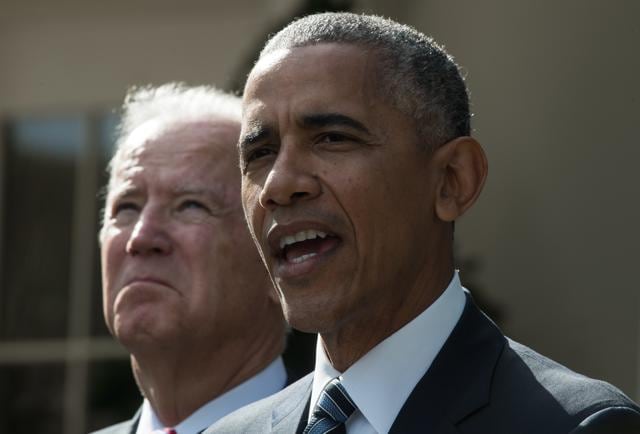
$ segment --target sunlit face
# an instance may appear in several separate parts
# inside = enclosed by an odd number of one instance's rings
[[[307,331],[332,332],[352,321],[370,321],[374,327],[377,313],[392,311],[402,304],[431,271],[435,248],[434,234],[443,232],[433,206],[438,176],[429,153],[421,150],[413,121],[379,94],[376,53],[347,44],[320,44],[313,46],[275,51],[260,60],[250,75],[245,91],[243,121],[240,142],[243,205],[250,228],[272,278],[280,294],[286,317],[293,326]]]
[[[104,312],[107,324],[112,333],[129,349],[140,349],[149,346],[222,346],[227,339],[242,340],[242,333],[250,334],[266,320],[272,320],[276,306],[264,268],[247,231],[240,203],[240,182],[234,145],[237,141],[239,126],[229,121],[163,124],[151,120],[135,130],[123,145],[124,156],[115,165],[106,204],[101,250]]]

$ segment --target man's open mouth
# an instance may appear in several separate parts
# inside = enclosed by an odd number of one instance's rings
[[[283,236],[279,241],[279,251],[276,253],[278,258],[289,263],[298,264],[334,249],[340,243],[340,238],[334,234],[312,229],[298,231],[295,234]]]

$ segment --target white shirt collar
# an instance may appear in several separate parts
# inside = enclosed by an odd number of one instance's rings
[[[281,390],[285,385],[287,377],[286,371],[281,357],[278,357],[268,366],[253,377],[205,404],[173,428],[180,434],[195,434],[205,429],[216,421],[239,408],[266,397]],[[158,419],[148,400],[144,399],[136,434],[164,433],[165,426]]]
[[[338,376],[359,410],[347,423],[347,430],[352,432],[349,425],[353,422],[360,426],[367,423],[378,433],[388,433],[397,415],[417,383],[425,374],[457,323],[463,311],[466,300],[457,269],[448,287],[438,299],[409,323],[381,342],[356,362],[342,374],[333,368],[330,363],[319,338],[316,351],[316,362],[314,374],[309,417],[322,390],[328,381]],[[359,418],[366,420],[353,420]]]

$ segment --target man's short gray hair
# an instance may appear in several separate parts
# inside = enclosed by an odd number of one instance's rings
[[[325,43],[346,43],[374,49],[379,53],[381,84],[384,95],[400,110],[414,119],[417,131],[426,149],[433,149],[457,137],[470,135],[470,119],[469,98],[462,74],[451,56],[430,38],[413,28],[382,17],[344,13],[323,13],[304,17],[293,22],[273,36],[267,43],[260,54],[260,58],[274,51]]]
[[[240,97],[224,92],[212,86],[198,86],[190,87],[182,83],[168,83],[157,87],[149,86],[131,88],[127,93],[121,112],[121,119],[118,129],[117,148],[126,140],[133,130],[150,120],[157,120],[171,122],[205,121],[209,119],[240,122],[241,116],[241,101]]]
[[[131,88],[127,93],[121,112],[121,118],[117,130],[116,146],[114,154],[108,167],[110,178],[115,165],[122,157],[122,146],[132,132],[138,127],[151,120],[156,120],[167,124],[185,122],[227,121],[241,123],[241,101],[240,97],[222,91],[212,86],[199,86],[189,87],[182,83],[169,83],[156,87],[148,86]]]
[[[121,112],[121,118],[118,126],[114,154],[109,163],[107,169],[109,177],[105,198],[111,189],[115,169],[126,153],[123,145],[134,130],[148,121],[155,120],[167,125],[174,123],[191,122],[221,122],[228,121],[240,124],[241,118],[241,97],[230,94],[211,86],[197,86],[191,87],[181,83],[168,83],[157,87],[149,86],[131,88],[127,93]]]

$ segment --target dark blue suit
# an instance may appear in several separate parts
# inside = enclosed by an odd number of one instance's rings
[[[612,385],[577,374],[528,348],[509,339],[479,310],[467,293],[466,305],[461,318],[428,371],[415,387],[396,418],[390,432],[396,434],[425,433],[434,434],[640,434],[640,408]],[[312,384],[311,374],[278,393],[234,412],[206,430],[204,434],[273,433],[290,434],[300,432],[306,423]]]

